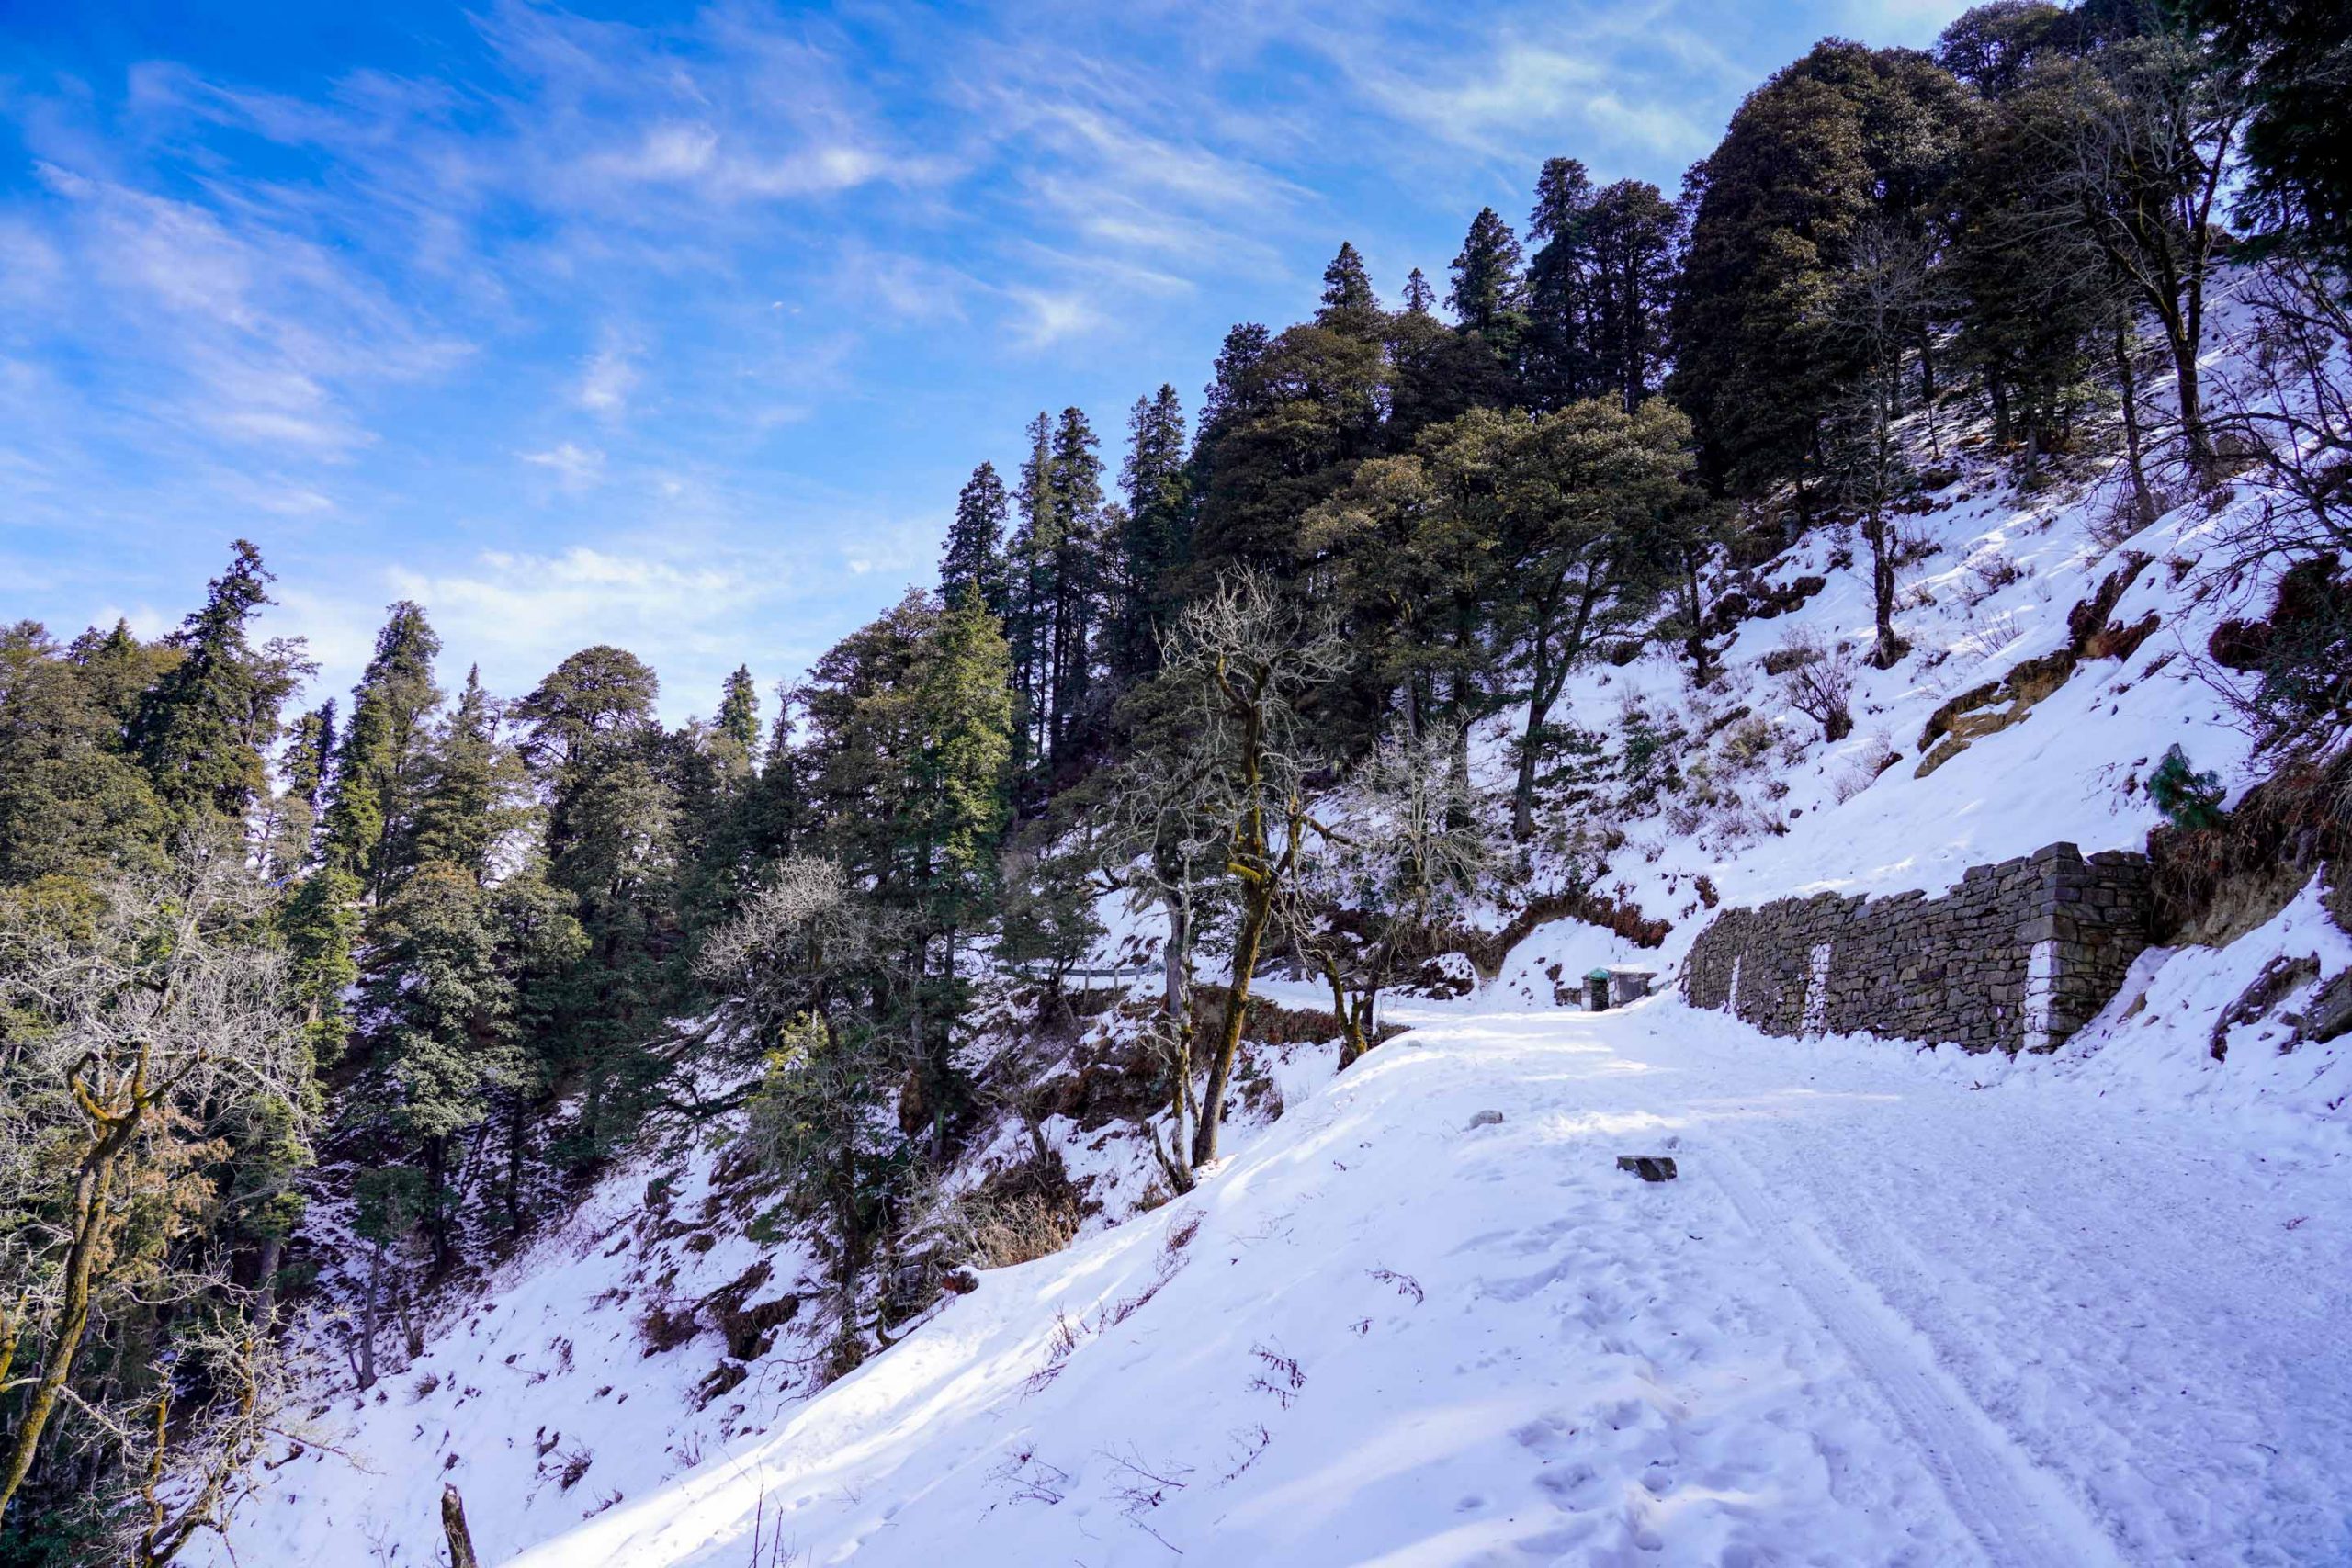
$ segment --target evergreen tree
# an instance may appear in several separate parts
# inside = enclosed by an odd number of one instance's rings
[[[1013,769],[1017,804],[1042,798],[1046,793],[1056,680],[1053,660],[1056,606],[1061,595],[1055,573],[1063,555],[1058,499],[1053,480],[1052,427],[1048,416],[1041,412],[1027,427],[1031,450],[1022,468],[1017,500],[1021,515],[1009,548],[1009,613],[1004,620],[1012,652],[1016,716]]]
[[[1525,326],[1523,285],[1520,274],[1522,251],[1510,227],[1490,207],[1482,209],[1470,226],[1462,249],[1452,264],[1453,285],[1447,299],[1462,330],[1480,337],[1499,353],[1509,355],[1515,351]]]
[[[1592,336],[1592,267],[1586,220],[1595,197],[1586,167],[1574,158],[1554,157],[1541,170],[1528,231],[1529,241],[1540,243],[1527,270],[1526,375],[1529,402],[1540,409],[1555,409],[1590,394],[1600,376]]]
[[[1416,266],[1409,272],[1404,292],[1404,305],[1407,312],[1417,315],[1430,315],[1435,301],[1434,292],[1421,269]]]
[[[717,722],[706,728],[697,722],[672,738],[676,784],[680,881],[677,919],[689,940],[731,912],[755,878],[760,858],[751,844],[753,792],[759,788],[757,763],[760,737],[756,690],[746,667],[728,677]]]
[[[1922,246],[1941,219],[1974,105],[1967,91],[1926,56],[1905,50],[1875,51],[1833,39],[1779,73],[1744,101],[1717,149],[1691,171],[1689,191],[1696,209],[1673,314],[1674,396],[1693,420],[1708,479],[1747,497],[1793,479],[1800,525],[1810,515],[1830,412],[1850,391],[1860,368],[1826,306],[1868,222]]]
[[[772,727],[761,772],[744,795],[739,812],[740,850],[746,866],[768,865],[807,850],[811,832],[811,812],[801,751],[796,747],[794,730],[795,697],[786,692]]]
[[[822,814],[824,840],[858,887],[888,914],[906,948],[899,989],[903,1026],[923,1068],[920,1110],[937,1135],[963,1108],[964,1090],[949,1059],[950,1025],[964,1005],[954,965],[956,937],[978,924],[987,903],[998,841],[1009,815],[1004,782],[1011,759],[1010,652],[993,617],[968,598],[949,608],[912,592],[891,611],[843,640],[819,660],[803,693],[810,728],[806,748],[812,792]]]
[[[485,886],[494,879],[496,849],[527,812],[515,803],[528,785],[518,756],[500,739],[500,708],[481,685],[478,666],[470,667],[458,700],[435,737],[416,807],[413,847],[415,863],[454,865]]]
[[[1987,100],[2003,100],[2023,85],[2034,62],[2054,51],[2074,51],[2080,30],[2070,12],[2048,0],[1991,0],[1962,14],[1940,33],[1934,53],[1938,62],[1957,78],[1977,89]]]
[[[1323,273],[1323,288],[1315,324],[1334,330],[1367,335],[1376,333],[1381,324],[1382,310],[1362,258],[1351,243],[1345,242]]]
[[[1049,638],[1051,725],[1049,734],[1051,776],[1058,788],[1084,748],[1094,716],[1089,714],[1102,610],[1109,575],[1105,559],[1107,526],[1099,441],[1081,410],[1066,408],[1054,432],[1049,467],[1054,514],[1058,525],[1053,571],[1052,625]]]
[[[1496,568],[1511,588],[1498,602],[1498,642],[1513,650],[1526,705],[1513,798],[1513,828],[1521,841],[1532,834],[1534,797],[1545,761],[1560,739],[1551,720],[1568,677],[1605,636],[1628,629],[1647,614],[1679,560],[1673,549],[1689,536],[1689,513],[1703,502],[1685,481],[1691,467],[1688,421],[1658,399],[1629,413],[1611,398],[1581,402],[1512,431],[1499,454],[1500,536]]]
[[[65,656],[37,622],[22,622],[0,631],[0,886],[18,885],[53,874],[88,874],[113,864],[153,861],[164,822],[148,779],[128,752],[119,718],[84,665]]]
[[[311,669],[298,644],[274,641],[257,649],[249,641],[250,622],[269,601],[266,585],[272,580],[254,545],[238,539],[229,569],[210,583],[207,600],[166,641],[180,658],[143,694],[130,739],[167,815],[181,830],[203,830],[221,824],[239,829],[267,792],[266,751],[277,738],[279,707]]]
[[[726,681],[716,725],[717,735],[730,748],[730,766],[747,775],[755,769],[762,739],[757,687],[747,666],[740,666]]]
[[[1627,413],[1634,413],[1657,388],[1665,367],[1668,314],[1683,229],[1682,211],[1653,185],[1627,179],[1602,188],[1580,216],[1581,253],[1589,273],[1584,335],[1595,372],[1594,395],[1615,395]]]
[[[583,938],[578,960],[547,987],[548,1050],[582,1075],[583,1091],[579,1121],[563,1146],[571,1161],[583,1167],[605,1159],[631,1134],[657,1094],[667,1066],[648,1045],[675,989],[678,802],[671,747],[651,716],[660,684],[652,671],[626,650],[602,645],[571,655],[514,708],[526,729],[523,750],[537,770],[548,803],[546,830],[548,883],[570,898]]]
[[[361,976],[355,955],[360,938],[359,884],[345,872],[319,866],[292,886],[279,907],[276,924],[288,953],[292,998],[300,1008],[313,1064],[323,1067],[339,1060],[349,1032],[344,997]]]
[[[985,607],[1002,619],[1011,610],[1003,537],[1010,514],[1010,498],[992,464],[984,461],[976,469],[959,493],[940,569],[941,593],[951,602],[967,591],[977,592]]]
[[[1272,346],[1272,335],[1262,324],[1244,321],[1228,330],[1214,364],[1212,379],[1205,389],[1198,437],[1201,446],[1208,446],[1232,423],[1262,412],[1265,402],[1261,367]]]
[[[435,862],[419,867],[379,908],[371,927],[373,971],[365,999],[374,1059],[364,1094],[380,1125],[401,1147],[420,1150],[428,1190],[424,1218],[437,1273],[458,1261],[453,1139],[486,1119],[492,1091],[518,1077],[523,1063],[513,1032],[514,987],[500,964],[499,936],[489,894],[462,867]]]
[[[299,874],[311,861],[336,746],[335,705],[331,698],[318,708],[300,716],[293,726],[281,761],[285,784],[273,802],[270,827],[263,841],[265,869],[273,879],[283,884]]]
[[[2341,276],[2352,276],[2352,158],[2344,114],[2345,92],[2352,81],[2352,33],[2341,0],[2190,0],[2186,11],[2232,75],[2244,80],[2251,110],[2244,139],[2245,183],[2239,209],[2270,234],[2303,246]]]
[[[1138,398],[1129,415],[1130,446],[1120,477],[1127,502],[1118,544],[1118,596],[1107,657],[1114,678],[1123,689],[1157,670],[1159,637],[1171,623],[1178,605],[1177,586],[1190,553],[1191,493],[1184,418],[1175,388],[1163,384],[1152,398]]]
[[[369,661],[354,691],[353,713],[337,760],[334,802],[329,807],[326,859],[359,878],[371,897],[380,899],[397,877],[416,863],[417,813],[433,764],[435,718],[444,701],[431,667],[442,646],[420,605],[404,600],[390,605]]]
[[[1292,327],[1261,347],[1247,328],[1229,335],[1195,454],[1198,501],[1188,582],[1196,589],[1235,567],[1247,566],[1285,577],[1300,569],[1299,524],[1304,513],[1343,483],[1356,463],[1378,452],[1386,434],[1382,417],[1386,390],[1386,358],[1378,341],[1310,325]]]
[[[92,626],[74,639],[68,651],[68,660],[79,670],[88,694],[112,720],[119,736],[126,744],[148,691],[181,657],[168,637],[151,644],[140,641],[124,620],[119,618],[113,626],[103,633]]]

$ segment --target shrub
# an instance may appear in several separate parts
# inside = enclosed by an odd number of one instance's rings
[[[2181,746],[2171,745],[2147,780],[2146,788],[2151,800],[2175,828],[2188,831],[2215,828],[2222,822],[2220,804],[2225,794],[2215,773],[2194,771]]]
[[[1820,724],[1825,740],[1834,742],[1849,734],[1854,727],[1849,707],[1854,673],[1851,657],[1843,646],[1826,651],[1810,633],[1797,632],[1785,638],[1781,651],[1786,656],[1781,680],[1783,692],[1791,705]]]

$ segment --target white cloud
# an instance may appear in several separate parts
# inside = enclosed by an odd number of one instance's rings
[[[60,202],[52,246],[66,258],[72,325],[111,355],[123,400],[180,430],[207,430],[241,445],[291,449],[317,457],[345,455],[374,439],[353,407],[351,394],[360,388],[435,375],[465,357],[466,344],[424,327],[331,248],[277,227],[242,205],[202,208],[45,163],[36,166],[40,184]]]
[[[602,477],[605,457],[602,449],[583,446],[570,441],[565,441],[548,450],[516,454],[524,462],[552,470],[567,490],[576,491],[593,487]]]
[[[1476,150],[1497,152],[1510,149],[1540,128],[1567,126],[1600,131],[1623,146],[1675,158],[1695,155],[1712,142],[1713,131],[1690,115],[1690,83],[1660,79],[1628,69],[1620,40],[1599,35],[1576,49],[1545,43],[1506,30],[1483,52],[1463,59],[1425,63],[1421,73],[1400,67],[1385,55],[1351,48],[1345,53],[1351,73],[1369,98],[1389,113],[1432,135]]]
[[[1084,293],[1032,287],[1014,287],[1005,291],[1025,312],[1014,330],[1017,341],[1025,348],[1037,349],[1093,331],[1108,323],[1105,316]]]
[[[600,417],[616,422],[627,412],[628,398],[641,378],[629,350],[614,333],[606,333],[605,345],[587,360],[575,398],[581,407]]]

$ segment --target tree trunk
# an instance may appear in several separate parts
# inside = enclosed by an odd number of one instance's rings
[[[1864,530],[1872,553],[1872,576],[1876,642],[1871,660],[1876,668],[1888,669],[1901,655],[1904,646],[1894,632],[1892,622],[1894,590],[1894,571],[1889,531],[1883,511],[1874,502]]]
[[[519,1200],[525,1140],[525,1096],[518,1090],[512,1096],[508,1125],[503,1200],[510,1239],[519,1238],[523,1228]]]
[[[102,1126],[96,1140],[85,1155],[76,1177],[73,1210],[73,1234],[63,1275],[61,1305],[39,1379],[34,1382],[0,1471],[0,1515],[4,1515],[29,1472],[46,1424],[57,1404],[89,1322],[93,1277],[97,1255],[110,1227],[111,1213],[107,1190],[119,1155],[136,1128],[140,1114],[134,1088],[133,1109]]]
[[[1700,572],[1701,551],[1686,547],[1683,560],[1689,630],[1686,639],[1686,650],[1692,662],[1693,686],[1704,687],[1709,681],[1702,589]]]
[[[258,1321],[266,1323],[274,1314],[276,1277],[282,1258],[284,1245],[283,1237],[271,1235],[265,1238],[257,1267],[257,1301],[256,1313]],[[0,1380],[5,1380],[5,1369],[0,1367]]]
[[[460,1494],[454,1484],[445,1483],[441,1502],[442,1522],[450,1555],[451,1568],[480,1568],[480,1562],[471,1540]]]
[[[429,1204],[426,1224],[433,1277],[437,1280],[453,1270],[458,1259],[453,1227],[455,1204],[447,1184],[448,1146],[447,1135],[427,1138],[424,1144]]]
[[[369,1265],[362,1300],[358,1367],[358,1388],[363,1391],[373,1387],[377,1382],[376,1342],[379,1323],[382,1263],[381,1243],[372,1243],[370,1248]]]
[[[2143,437],[2139,419],[2136,377],[2132,361],[2129,321],[2120,313],[2114,325],[2113,343],[2120,394],[2128,472],[2132,487],[2134,516],[2140,529],[2154,523],[2157,513],[2144,472]]]
[[[1243,919],[1235,943],[1224,1015],[1212,1055],[1193,1145],[1193,1164],[1196,1168],[1214,1162],[1227,1084],[1246,1021],[1250,985],[1261,942],[1271,916],[1274,889],[1271,870],[1245,894]]]

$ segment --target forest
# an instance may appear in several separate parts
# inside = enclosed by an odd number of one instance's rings
[[[1743,573],[1820,528],[1851,525],[1873,585],[1872,666],[1909,658],[1896,588],[1905,518],[1961,427],[1977,423],[2024,490],[2120,452],[2125,533],[2248,473],[2281,499],[2235,551],[2289,570],[2278,617],[2214,653],[2255,681],[2247,716],[2274,770],[2335,770],[2352,705],[2352,409],[2340,364],[2352,337],[2352,158],[2336,102],[2352,56],[2339,8],[2315,0],[1991,0],[1920,52],[1828,39],[1755,88],[1677,191],[1549,159],[1522,220],[1481,209],[1451,262],[1378,282],[1341,243],[1306,320],[1232,327],[1193,407],[1172,383],[1144,390],[1114,433],[1076,407],[1038,414],[1004,461],[979,461],[956,500],[937,575],[772,693],[741,668],[718,693],[668,694],[626,649],[584,647],[524,693],[489,692],[415,602],[390,604],[356,686],[310,707],[306,649],[257,633],[275,579],[242,539],[176,630],[0,628],[0,1566],[173,1562],[295,1441],[282,1326],[332,1258],[358,1287],[339,1321],[351,1380],[368,1390],[432,1295],[481,1274],[651,1137],[724,1128],[826,1262],[831,1371],[854,1369],[950,1284],[935,1183],[989,1115],[1021,1100],[1001,1000],[1049,1021],[1101,940],[1110,896],[1156,921],[1158,1106],[1173,1132],[1156,1151],[1171,1194],[1214,1165],[1259,973],[1279,954],[1328,990],[1342,1069],[1380,1044],[1382,996],[1430,981],[1467,932],[1540,905],[1639,935],[1651,915],[1609,895],[1596,716],[1563,704],[1573,671],[1665,649],[1704,687],[1751,601]],[[2246,276],[2279,398],[2259,405],[2199,379],[2222,276]],[[1851,726],[1831,652],[1794,660],[1808,710],[1833,737]],[[1498,797],[1472,787],[1472,734],[1504,727],[1512,782]],[[2216,804],[2183,775],[2179,830],[2216,829]],[[1639,786],[1679,789],[1670,748]]]

